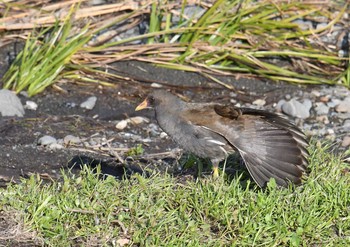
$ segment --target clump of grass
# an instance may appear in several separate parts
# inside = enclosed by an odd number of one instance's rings
[[[201,3],[197,5],[206,10],[200,18],[185,15],[186,0],[180,3],[164,0],[149,2],[143,6],[136,7],[131,4],[126,7],[112,5],[110,9],[100,6],[101,12],[95,13],[102,17],[106,12],[106,20],[97,17],[89,30],[92,35],[98,37],[110,32],[113,25],[123,32],[135,27],[144,20],[145,15],[150,18],[148,33],[114,42],[109,42],[116,34],[98,41],[92,42],[73,59],[82,66],[70,66],[75,70],[59,76],[96,83],[100,81],[90,78],[99,76],[102,81],[116,76],[106,72],[97,71],[92,68],[107,66],[116,61],[134,59],[149,62],[169,68],[201,73],[221,84],[213,75],[255,74],[272,80],[303,84],[341,84],[350,88],[349,72],[349,56],[339,57],[337,48],[322,42],[321,38],[332,32],[338,23],[344,28],[344,17],[349,4],[330,1],[315,4],[311,1],[289,1],[279,0],[272,2],[268,0],[257,1],[243,0],[224,1],[220,0],[213,3]],[[33,83],[37,85],[28,89],[36,92],[45,88],[38,81],[45,85],[52,83],[51,78],[57,78],[65,63],[74,51],[65,58],[60,56],[50,58],[61,62],[41,63],[39,59],[31,58],[29,53],[36,50],[28,44],[29,52],[23,53],[25,59],[19,59],[4,81],[13,80],[6,85],[19,91]],[[47,81],[39,77],[27,79],[28,73],[16,71],[25,71],[24,66],[29,68],[31,64],[39,64],[49,72]],[[83,34],[87,31],[85,26],[78,37],[75,44],[78,50],[88,38]],[[296,21],[307,20],[316,26],[303,29]],[[17,86],[18,82],[14,82],[14,78],[23,78],[22,86]],[[147,44],[134,44],[130,42],[148,40]],[[86,17],[84,8],[78,16]],[[173,17],[178,17],[178,23],[172,22]],[[9,4],[7,14],[10,14],[12,5]],[[19,61],[29,61],[21,66]],[[111,13],[118,13],[117,17],[112,17]],[[51,53],[42,53],[39,58]],[[73,47],[73,44],[68,44],[64,47]],[[318,23],[327,23],[317,27]],[[58,66],[52,68],[52,63]]]
[[[142,155],[144,152],[144,148],[143,150],[142,144],[137,144],[135,147],[131,148],[127,151],[125,155],[127,156],[131,156]]]
[[[71,57],[86,44],[90,38],[88,31],[89,26],[87,25],[79,31],[80,32],[72,37],[73,19],[71,18],[76,8],[72,7],[70,12],[62,24],[57,20],[54,26],[46,28],[39,32],[33,31],[33,33],[29,35],[22,51],[20,52],[11,66],[4,76],[4,88],[15,90],[17,93],[23,90],[27,90],[29,96],[32,96],[43,91],[47,87],[53,84],[62,76],[62,72],[70,62]]]
[[[37,232],[38,237],[42,238],[46,245],[55,246],[87,245],[93,242],[97,245],[112,245],[121,241],[129,245],[172,246],[222,246],[232,245],[243,246],[308,246],[312,245],[345,246],[350,245],[350,217],[349,213],[350,201],[348,194],[350,187],[350,179],[348,173],[348,165],[343,162],[341,156],[333,155],[324,145],[313,145],[311,152],[310,176],[304,185],[296,188],[279,189],[272,180],[266,190],[252,189],[249,185],[243,187],[238,176],[230,182],[216,181],[209,179],[181,183],[175,178],[168,175],[155,174],[149,179],[137,175],[128,180],[118,181],[111,177],[100,181],[97,175],[86,169],[78,176],[63,174],[63,180],[44,185],[38,176],[33,176],[28,180],[23,180],[22,184],[9,186],[6,190],[0,190],[0,209],[20,212],[25,224],[28,228]]]

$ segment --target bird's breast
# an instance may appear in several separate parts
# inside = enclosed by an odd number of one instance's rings
[[[158,112],[157,119],[158,123],[161,128],[180,146],[185,150],[192,153],[204,158],[219,159],[223,159],[228,155],[226,154],[233,151],[233,150],[224,137],[208,128],[192,124],[191,122],[182,119],[174,114],[167,115],[163,113],[160,116]]]

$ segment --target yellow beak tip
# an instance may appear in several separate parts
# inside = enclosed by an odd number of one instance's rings
[[[148,103],[146,98],[143,102],[138,105],[135,109],[135,111],[139,111],[144,109],[148,107]]]

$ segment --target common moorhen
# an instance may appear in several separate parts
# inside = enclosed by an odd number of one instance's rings
[[[251,176],[260,187],[264,187],[270,179],[274,178],[279,186],[288,186],[288,183],[300,184],[308,163],[308,153],[307,149],[308,144],[303,133],[293,124],[278,114],[272,113],[266,111],[246,108],[240,108],[230,105],[224,105],[216,103],[187,103],[181,100],[176,96],[164,90],[157,90],[150,94],[135,110],[141,110],[147,108],[154,108],[157,121],[161,128],[176,142],[185,150],[203,158],[210,158],[213,164],[214,176],[218,176],[218,163],[236,150],[240,153]]]

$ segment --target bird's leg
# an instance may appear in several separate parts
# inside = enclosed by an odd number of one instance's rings
[[[211,160],[213,167],[213,177],[215,178],[219,177],[219,169],[218,171],[219,162],[223,159],[217,158]],[[227,158],[228,158],[228,154],[224,148],[222,146],[221,148],[224,152],[225,156],[224,160],[225,158],[223,170],[223,174],[225,173]]]
[[[221,159],[214,158],[216,159],[212,159],[211,162],[213,166],[213,178],[215,178],[219,177],[219,167],[218,169],[219,163]]]
[[[213,177],[215,178],[219,177],[218,164],[219,163],[215,163],[214,165],[213,163]]]

